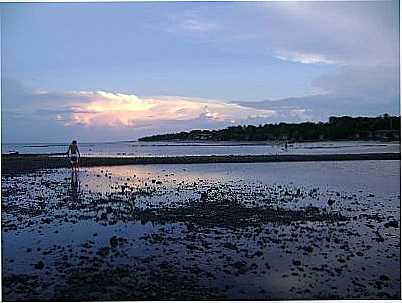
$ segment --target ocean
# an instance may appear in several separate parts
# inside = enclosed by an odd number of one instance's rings
[[[341,154],[364,153],[385,153],[400,152],[400,142],[357,141],[345,141],[311,142],[289,144],[286,151],[284,144],[260,142],[231,142],[125,142],[103,143],[79,143],[80,153],[85,156],[119,156],[123,157],[128,156],[148,157],[163,156],[186,156],[209,155],[261,155],[284,154]],[[3,154],[7,154],[11,152],[18,152],[21,154],[33,154],[62,153],[67,151],[68,143],[20,143],[16,144],[2,144],[1,149]]]

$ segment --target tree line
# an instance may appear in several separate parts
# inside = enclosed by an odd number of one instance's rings
[[[141,141],[197,141],[201,140],[210,141],[271,141],[284,140],[296,142],[328,140],[400,140],[400,117],[386,114],[378,117],[351,117],[347,116],[337,117],[330,117],[328,122],[314,122],[266,124],[257,126],[253,125],[247,125],[231,126],[224,129],[216,130],[193,130],[186,132],[182,132],[149,136],[137,139]]]

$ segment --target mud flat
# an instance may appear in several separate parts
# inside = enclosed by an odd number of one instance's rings
[[[80,164],[83,167],[106,166],[143,164],[187,164],[210,163],[243,163],[276,162],[334,161],[376,160],[400,160],[401,156],[400,153],[369,153],[365,154],[332,154],[310,155],[244,155],[190,156],[164,157],[82,157]],[[31,155],[2,155],[2,174],[8,174],[33,171],[39,169],[46,169],[68,167],[71,165],[66,157],[59,157],[44,155]]]
[[[67,168],[52,169],[2,177],[2,288],[3,300],[12,301],[109,300],[152,300],[257,299],[261,300],[320,299],[400,299],[400,215],[399,160],[383,161],[243,163],[109,166],[83,168],[75,180]]]

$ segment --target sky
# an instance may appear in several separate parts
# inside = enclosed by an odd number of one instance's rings
[[[399,115],[399,2],[394,0],[377,1],[251,2],[145,2],[81,3],[0,3],[1,19],[1,93],[2,143],[31,142],[68,142],[75,138],[80,142],[94,142],[132,140],[148,135],[195,129],[210,129],[242,124],[261,124],[282,122],[327,121],[329,116],[344,115],[359,116],[376,116],[386,113]]]

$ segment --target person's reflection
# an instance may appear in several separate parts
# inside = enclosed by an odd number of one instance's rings
[[[78,172],[74,170],[72,170],[71,177],[71,189],[70,194],[71,192],[71,198],[72,202],[78,203],[80,190],[80,182],[78,176]]]

